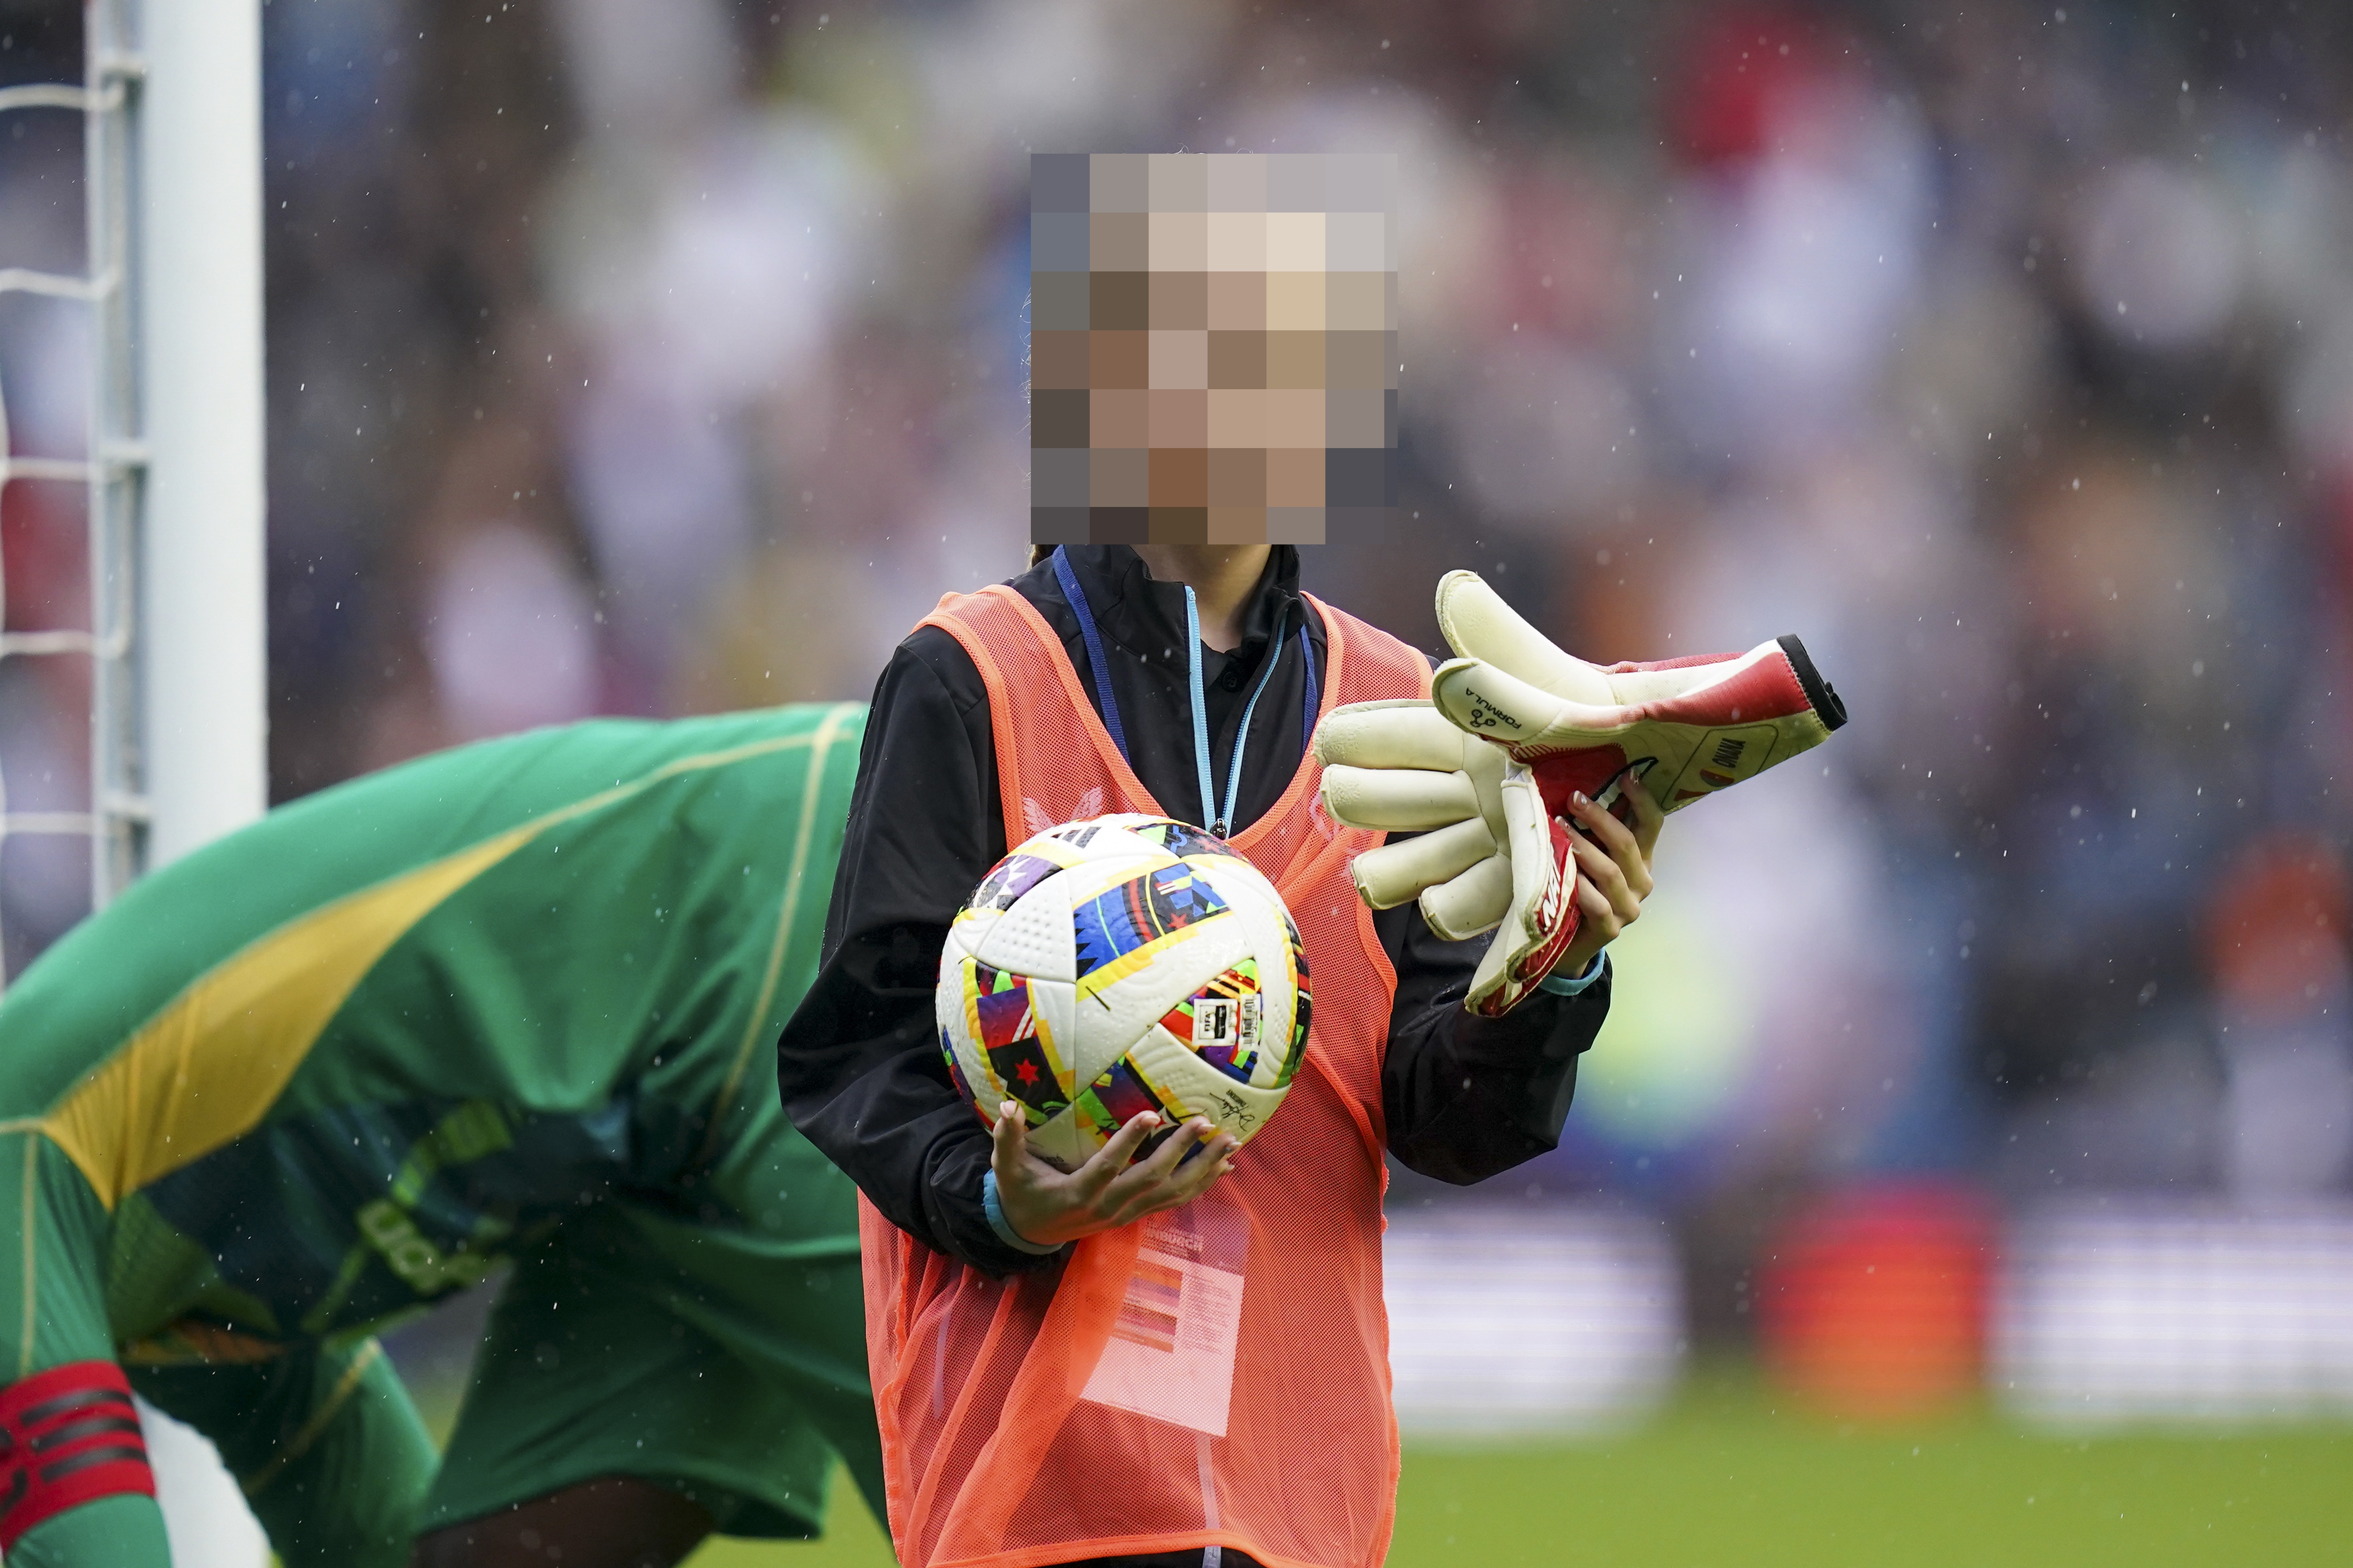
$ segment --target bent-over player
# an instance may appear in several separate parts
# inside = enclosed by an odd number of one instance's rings
[[[795,1538],[817,1533],[837,1452],[881,1511],[880,1462],[864,1357],[855,1208],[849,1184],[789,1127],[767,1082],[768,1047],[813,976],[865,718],[861,706],[800,707],[662,724],[596,721],[431,756],[307,798],[145,879],[35,963],[0,1005],[0,1542],[10,1567],[163,1568],[168,1553],[130,1395],[132,1390],[214,1439],[288,1567],[559,1560],[566,1566],[671,1564],[708,1532]],[[499,1258],[512,1260],[447,1454],[438,1458],[371,1331],[480,1279]]]

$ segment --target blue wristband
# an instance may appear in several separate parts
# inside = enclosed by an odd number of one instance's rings
[[[990,1226],[1001,1240],[1017,1250],[1033,1256],[1048,1256],[1061,1250],[1061,1244],[1043,1245],[1034,1243],[1020,1236],[1003,1215],[995,1172],[991,1169],[984,1173],[982,1198],[985,1213]]]
[[[1548,994],[1570,997],[1577,996],[1604,975],[1607,970],[1608,953],[1606,950],[1597,954],[1582,973],[1573,978],[1565,978],[1556,974],[1547,975],[1538,983],[1538,989]]]

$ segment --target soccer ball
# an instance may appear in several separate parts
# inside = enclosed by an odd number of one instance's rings
[[[1166,1120],[1159,1138],[1197,1114],[1243,1142],[1260,1131],[1284,1098],[1307,1039],[1311,1014],[1307,966],[1298,931],[1274,886],[1243,857],[1200,829],[1163,817],[1124,813],[1061,825],[1029,839],[996,865],[954,919],[943,952],[935,1003],[940,1041],[955,1088],[990,1122],[1007,1099],[1023,1107],[1030,1148],[1061,1170],[1075,1170],[1137,1112],[1157,1110]]]

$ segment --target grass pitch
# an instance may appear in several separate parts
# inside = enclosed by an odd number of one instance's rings
[[[1493,1447],[1408,1448],[1391,1563],[1397,1568],[1552,1568],[1583,1564],[1653,1568],[2027,1568],[2031,1565],[2353,1564],[2346,1479],[2353,1473],[2353,1426],[2283,1426],[2221,1436],[2151,1433],[2078,1438],[2031,1434],[1984,1410],[1906,1427],[1854,1427],[1791,1410],[1742,1368],[1697,1373],[1672,1406],[1649,1424],[1619,1436]],[[797,1546],[716,1542],[691,1560],[693,1568],[888,1568],[889,1544],[842,1478],[827,1541]]]

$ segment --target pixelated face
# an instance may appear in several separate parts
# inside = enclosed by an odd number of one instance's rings
[[[1392,503],[1397,409],[1396,281],[1390,214],[1396,160],[1388,154],[1039,154],[1032,156],[1032,539],[1034,542],[1323,543],[1331,529],[1382,517]]]

